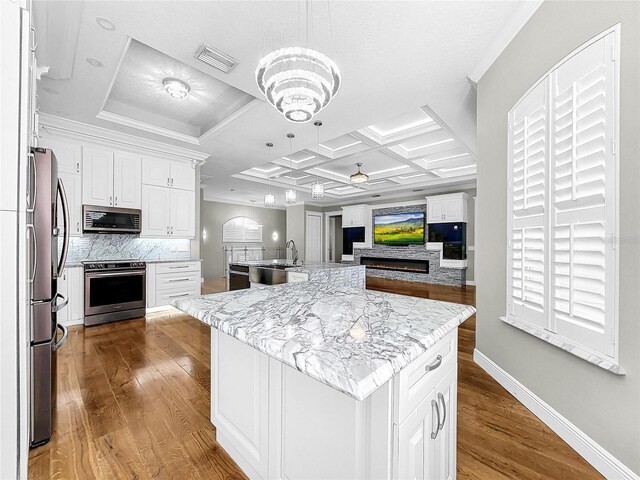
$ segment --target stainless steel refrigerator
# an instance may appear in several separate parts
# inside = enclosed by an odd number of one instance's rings
[[[61,275],[65,266],[69,242],[69,228],[68,206],[63,183],[58,177],[57,159],[50,149],[32,148],[30,158],[30,194],[28,212],[31,216],[31,221],[27,226],[31,248],[30,257],[30,359],[30,442],[32,448],[47,442],[52,435],[55,406],[56,382],[56,351],[66,342],[68,333],[66,327],[57,323],[57,312],[66,306],[68,300],[57,292],[57,280]],[[63,225],[58,225],[58,208],[61,208]],[[59,255],[58,240],[61,235],[63,239],[61,253]]]

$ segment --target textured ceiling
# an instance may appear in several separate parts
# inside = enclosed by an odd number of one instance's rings
[[[129,43],[116,73],[112,87],[108,95],[104,110],[189,135],[199,136],[249,103],[254,97],[144,44],[132,39]],[[168,77],[180,79],[190,86],[189,94],[185,98],[179,99],[173,98],[165,91],[162,81]]]
[[[314,149],[317,134],[312,124],[294,125],[283,119],[263,98],[255,83],[254,74],[257,62],[265,52],[286,42],[300,45],[298,13],[305,3],[293,1],[132,1],[85,1],[79,20],[70,16],[50,25],[49,30],[79,31],[77,44],[50,43],[49,50],[74,48],[75,58],[71,79],[61,80],[43,77],[38,86],[42,112],[207,152],[212,156],[202,170],[208,179],[204,194],[213,198],[229,191],[228,184],[244,185],[249,192],[255,183],[231,177],[266,163],[265,142],[274,141],[273,158],[286,156],[289,145],[279,140],[289,131],[296,133],[295,150]],[[342,70],[343,84],[337,96],[320,116],[324,123],[322,135],[333,142],[326,151],[327,158],[344,158],[353,169],[354,159],[345,156],[370,147],[359,144],[350,147],[348,136],[356,132],[376,142],[388,129],[386,121],[405,114],[410,116],[423,106],[435,114],[440,124],[455,134],[459,146],[473,153],[476,144],[475,90],[466,78],[495,37],[523,1],[429,1],[314,1],[312,46],[330,56]],[[130,37],[171,58],[256,98],[249,106],[256,105],[219,128],[198,146],[97,117],[107,96]],[[237,59],[239,63],[231,73],[225,74],[195,59],[193,54],[204,41]],[[61,2],[34,0],[34,18],[55,18]],[[393,149],[384,141],[391,159],[410,159],[414,146],[404,145],[409,150]],[[96,23],[96,17],[106,17],[116,26],[114,31],[105,30]],[[186,126],[178,111],[171,111],[162,117]],[[39,42],[57,42],[66,35],[48,35]],[[227,201],[248,201],[247,195],[224,196]],[[95,58],[104,65],[101,69],[88,64],[86,58]],[[377,124],[380,131],[361,131],[368,125]],[[400,192],[403,184],[397,183],[395,192],[390,189],[385,196]],[[206,124],[194,114],[191,120],[200,125]],[[413,162],[412,168],[429,170],[419,163]],[[303,201],[310,198],[301,192]]]

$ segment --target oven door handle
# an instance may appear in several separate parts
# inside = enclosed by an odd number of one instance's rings
[[[111,272],[85,272],[85,278],[96,278],[109,277],[124,276],[141,275],[145,275],[146,270],[125,270],[127,271]]]

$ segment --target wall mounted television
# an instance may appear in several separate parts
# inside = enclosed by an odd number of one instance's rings
[[[425,242],[425,212],[410,212],[408,213],[402,213],[386,215],[378,215],[374,216],[374,243],[379,245],[396,246],[423,245]]]

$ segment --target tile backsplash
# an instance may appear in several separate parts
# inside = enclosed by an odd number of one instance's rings
[[[72,264],[87,261],[128,259],[145,260],[190,259],[190,239],[159,239],[141,238],[135,235],[115,234],[86,234],[82,237],[71,237],[70,242],[67,263]],[[62,246],[62,239],[59,239],[59,250]]]

